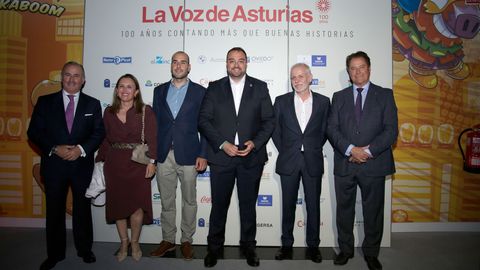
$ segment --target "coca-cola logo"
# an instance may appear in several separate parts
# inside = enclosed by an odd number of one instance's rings
[[[208,204],[212,204],[211,203],[212,200],[210,196],[202,196],[200,200],[200,203]]]

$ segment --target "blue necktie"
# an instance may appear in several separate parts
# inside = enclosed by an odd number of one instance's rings
[[[358,125],[360,122],[360,121],[362,114],[362,97],[361,93],[363,90],[363,88],[357,88],[357,95],[355,103],[355,115],[357,123]]]

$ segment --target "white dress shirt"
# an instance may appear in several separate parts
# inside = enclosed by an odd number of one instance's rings
[[[295,92],[294,97],[294,103],[296,116],[302,132],[303,134],[311,116],[312,112],[313,100],[311,91],[309,90],[308,95],[309,93],[309,97],[305,100],[301,100],[303,99]],[[304,150],[303,143],[301,149],[303,152]]]
[[[244,88],[246,76],[244,75],[242,79],[238,82],[233,81],[230,77],[230,83],[235,106],[235,110],[238,117],[238,115],[239,109]],[[237,133],[236,131],[235,138],[235,145],[239,145],[238,131]]]

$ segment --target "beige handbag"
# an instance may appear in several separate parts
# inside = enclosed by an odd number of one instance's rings
[[[145,124],[145,106],[143,106],[142,113],[142,127],[141,140],[141,144],[139,144],[133,149],[132,153],[131,160],[138,163],[148,165],[150,162],[150,158],[146,155],[148,151],[148,146],[145,142],[144,134]]]

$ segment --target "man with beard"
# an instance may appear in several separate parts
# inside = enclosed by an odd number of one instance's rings
[[[191,69],[188,55],[181,50],[173,54],[171,61],[171,69],[172,79],[154,89],[153,107],[157,120],[158,150],[157,148],[158,164],[156,178],[162,206],[161,219],[163,240],[157,249],[151,252],[151,257],[163,257],[165,253],[175,250],[176,228],[176,192],[178,180],[181,184],[182,202],[181,243],[181,251],[185,261],[193,258],[192,238],[196,228],[196,215],[197,211],[196,192],[196,180],[198,172],[205,170],[207,166],[206,153],[207,142],[203,137],[198,135],[197,121],[202,101],[206,90],[200,85],[188,79],[188,75]]]
[[[247,61],[247,55],[241,47],[234,47],[228,51],[226,59],[227,76],[221,79],[210,83],[200,110],[199,124],[200,130],[207,139],[209,144],[207,153],[211,172],[210,176],[212,203],[210,215],[208,240],[208,253],[204,260],[204,266],[213,268],[221,254],[225,239],[225,228],[228,210],[235,182],[237,186],[241,227],[240,245],[249,266],[259,266],[259,260],[255,251],[256,243],[256,205],[261,177],[264,165],[267,160],[266,145],[274,129],[274,115],[273,108],[266,83],[250,76],[246,75]]]

